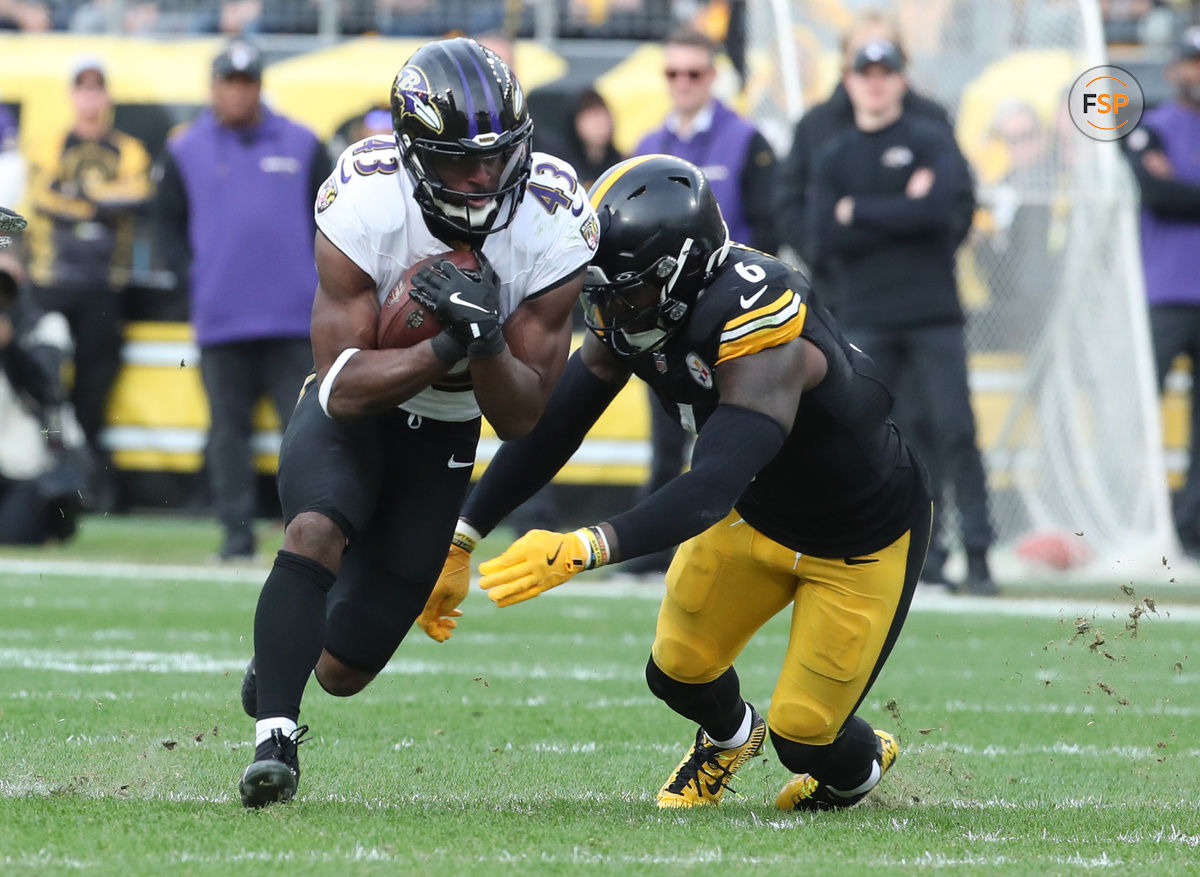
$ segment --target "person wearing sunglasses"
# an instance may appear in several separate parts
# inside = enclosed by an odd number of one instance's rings
[[[664,42],[664,76],[672,107],[662,126],[643,138],[633,155],[666,154],[682,158],[701,168],[710,183],[733,239],[768,253],[775,253],[779,241],[773,211],[776,156],[761,132],[714,96],[718,47],[705,35],[693,29],[682,29],[671,34]],[[655,491],[683,469],[687,442],[686,434],[654,405],[651,409],[651,474],[644,489],[646,495]],[[664,572],[670,560],[670,551],[626,564],[622,570],[635,574]]]

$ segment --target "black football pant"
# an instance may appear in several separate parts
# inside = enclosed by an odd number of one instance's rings
[[[334,422],[320,408],[314,381],[298,402],[282,446],[278,482],[285,522],[303,512],[316,511],[335,522],[347,537],[348,545],[335,582],[328,595],[324,648],[349,667],[373,673],[382,670],[423,608],[441,570],[469,484],[476,449],[481,419],[460,422],[435,421],[399,410],[347,423]]]
[[[283,427],[287,425],[301,386],[313,363],[309,339],[286,338],[282,339],[260,339],[201,347],[200,369],[210,408],[211,424],[207,447],[206,460],[219,519],[227,533],[247,530],[251,525],[255,510],[255,481],[252,443],[254,410],[260,397],[267,394],[273,404]]]

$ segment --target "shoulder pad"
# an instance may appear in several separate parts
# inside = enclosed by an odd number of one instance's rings
[[[716,293],[712,306],[722,309],[716,364],[788,342],[802,333],[807,308],[808,285],[803,276],[778,259],[746,247],[733,247],[709,293]]]

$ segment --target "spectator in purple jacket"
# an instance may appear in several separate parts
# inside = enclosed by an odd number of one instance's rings
[[[256,546],[252,525],[256,497],[251,444],[253,410],[260,395],[268,394],[285,426],[312,361],[308,330],[315,289],[313,201],[318,187],[332,169],[326,150],[311,131],[265,108],[260,99],[263,58],[258,49],[245,41],[232,41],[214,61],[210,107],[169,144],[161,161],[156,224],[165,261],[187,280],[194,334],[201,353],[200,371],[212,413],[207,460],[213,495],[225,534],[219,557],[226,560],[253,557]]]
[[[1196,403],[1197,363],[1200,359],[1200,276],[1196,264],[1196,253],[1200,251],[1200,26],[1185,29],[1166,75],[1175,88],[1175,98],[1146,113],[1139,126],[1123,141],[1142,192],[1141,236],[1145,281],[1160,389],[1175,357],[1185,352],[1192,361],[1193,384],[1189,465],[1185,484],[1175,497],[1175,525],[1185,552],[1200,558],[1200,407]]]
[[[716,71],[717,46],[705,35],[689,28],[672,33],[664,42],[665,76],[672,108],[662,127],[647,135],[634,150],[635,155],[663,153],[680,157],[698,166],[707,176],[733,240],[773,254],[779,241],[773,212],[776,158],[770,145],[755,127],[713,96]],[[652,457],[650,478],[643,491],[650,494],[680,473],[684,464],[686,433],[660,405],[651,404]],[[638,558],[625,564],[623,568],[634,573],[665,571],[670,559],[670,552]]]
[[[778,241],[774,218],[775,155],[765,138],[754,126],[712,95],[717,73],[715,63],[718,48],[706,35],[691,29],[674,32],[664,43],[665,75],[672,108],[663,125],[642,140],[633,154],[665,153],[686,159],[701,168],[712,186],[733,240],[773,254]]]

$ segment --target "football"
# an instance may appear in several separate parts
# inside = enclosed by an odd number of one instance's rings
[[[468,250],[452,250],[428,257],[408,268],[400,280],[389,292],[382,302],[378,321],[377,344],[379,349],[408,348],[439,333],[443,328],[435,315],[410,296],[412,278],[420,269],[448,260],[464,270],[478,270],[479,264],[473,252]]]

